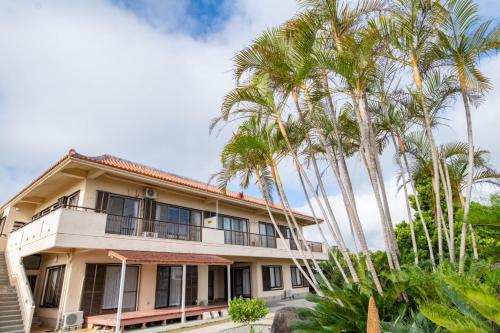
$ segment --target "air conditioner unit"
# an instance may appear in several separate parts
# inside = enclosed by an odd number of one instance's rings
[[[150,188],[145,188],[144,191],[144,197],[148,199],[155,199],[157,197],[157,193],[154,189]]]
[[[284,298],[286,299],[290,299],[294,298],[293,291],[294,290],[288,289],[284,291]]]
[[[204,219],[204,227],[211,228],[217,228],[217,216],[213,216]]]
[[[154,238],[158,238],[158,233],[156,232],[142,232],[142,236],[145,237]]]
[[[63,318],[63,329],[78,326],[82,326],[83,322],[83,311],[76,311],[74,312],[70,312],[64,313]]]

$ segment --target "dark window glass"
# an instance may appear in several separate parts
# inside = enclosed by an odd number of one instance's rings
[[[299,267],[293,266],[291,268],[291,275],[292,287],[302,287],[303,285],[302,278],[302,274],[298,268]]]
[[[25,269],[28,270],[38,270],[40,267],[41,259],[41,255],[31,255],[23,258],[23,264]]]
[[[282,270],[281,266],[262,266],[263,280],[263,285],[264,291],[266,291],[274,289],[279,289],[283,288],[282,279]]]
[[[49,267],[46,271],[46,278],[41,307],[55,308],[59,307],[59,305],[64,277],[65,270],[65,266],[63,265],[61,266]]]

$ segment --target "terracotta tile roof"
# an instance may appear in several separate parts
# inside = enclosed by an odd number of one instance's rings
[[[60,165],[69,160],[80,160],[90,162],[120,170],[134,173],[140,175],[150,177],[175,184],[189,187],[195,189],[208,192],[214,194],[221,195],[246,203],[256,204],[265,208],[265,204],[264,200],[246,195],[242,192],[223,191],[216,187],[208,184],[161,170],[107,154],[98,156],[88,156],[77,153],[74,149],[70,149],[67,155],[62,158],[41,175],[24,188],[15,196],[2,206],[2,208],[7,206],[14,199],[39,181]],[[307,215],[300,212],[294,211],[294,215],[305,220],[314,221],[313,217]],[[282,206],[274,204],[270,204],[273,209],[282,210]]]
[[[198,264],[221,265],[233,264],[233,261],[214,255],[180,253],[144,251],[120,250],[110,250],[108,253],[109,256],[122,260],[126,260],[127,262],[146,263],[173,264]]]
[[[69,156],[73,158],[93,162],[122,170],[131,172],[176,184],[225,196],[241,201],[265,206],[264,200],[246,195],[242,192],[223,191],[216,187],[205,183],[181,176],[134,162],[107,154],[93,157],[80,154],[73,150],[70,150]],[[302,213],[294,211],[294,214],[308,220],[313,220],[313,218]],[[272,208],[281,210],[282,206],[274,204],[270,204]]]

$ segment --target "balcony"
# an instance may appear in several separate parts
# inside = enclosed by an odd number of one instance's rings
[[[159,220],[154,220],[107,214],[105,233],[130,236],[149,237],[156,238],[194,241],[201,242],[202,228],[203,227]]]
[[[9,235],[8,242],[8,249],[20,249],[22,257],[52,248],[112,249],[124,249],[146,251],[155,251],[242,256],[253,256],[279,258],[288,258],[287,246],[293,248],[293,242],[287,239],[283,242],[271,236],[206,227],[175,223],[164,221],[114,215],[102,213],[90,208],[62,206],[26,224]],[[324,261],[328,257],[327,248],[321,243],[308,242],[315,257]]]
[[[228,230],[224,230],[224,243],[227,244],[249,246],[260,247],[273,248],[277,248],[276,237],[244,232]]]
[[[311,251],[312,252],[316,252],[320,253],[323,252],[323,244],[318,242],[308,241],[307,241],[304,243],[302,240],[299,240],[298,242],[301,248],[301,250],[306,251],[307,249],[305,244],[306,243]],[[296,243],[292,240],[290,240],[290,248],[293,250],[298,250]]]

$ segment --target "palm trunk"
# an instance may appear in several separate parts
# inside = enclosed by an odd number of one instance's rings
[[[448,190],[447,182],[443,168],[444,169],[443,165],[440,159],[439,165],[439,169],[441,181],[443,185],[443,190],[445,197],[448,219],[448,224],[454,224],[450,219],[450,210],[453,211],[453,206],[451,194]],[[452,262],[452,250],[453,246],[451,243],[447,227],[445,221],[444,214],[441,206],[439,207],[440,211],[439,212],[441,217],[443,228],[445,235],[445,239],[447,243],[448,250],[450,258],[450,262]],[[447,162],[442,162],[445,163]]]
[[[420,202],[418,194],[413,178],[411,174],[408,160],[406,154],[404,150],[404,144],[402,139],[400,135],[398,135],[399,142],[404,163],[406,170],[415,199],[415,201],[420,220],[421,220],[428,247],[430,259],[432,264],[433,270],[435,270],[436,266],[433,248],[431,239],[428,230],[427,225],[425,220],[421,209]]]
[[[300,245],[300,239],[304,245],[306,250],[312,261],[315,268],[319,274],[325,284],[330,290],[334,290],[333,289],[320,266],[319,265],[312,252],[309,245],[306,240],[303,234],[302,229],[298,224],[292,211],[287,197],[283,187],[283,183],[282,182],[278,171],[276,165],[272,166],[276,177],[277,183],[278,188],[279,188],[278,192],[288,212],[297,231],[299,241],[297,245]]]
[[[359,279],[352,263],[352,261],[348,253],[337,222],[334,215],[331,216],[331,221],[327,218],[327,214],[323,211],[325,220],[329,223],[331,223],[332,231],[335,241],[345,260],[351,275],[354,281],[358,283]],[[283,136],[294,161],[299,168],[303,175],[307,185],[311,188],[311,193],[315,194],[315,193],[314,188],[303,168],[300,162],[291,145],[284,125],[278,113],[276,113],[276,119],[280,132]],[[316,194],[315,198],[320,204],[321,202]],[[329,202],[324,203],[328,206]]]
[[[292,241],[295,243],[297,251],[298,251],[307,270],[310,275],[312,280],[317,284],[317,282],[313,272],[310,266],[307,258],[304,254],[301,244],[294,230],[298,231],[298,227],[293,225],[292,224],[289,217],[289,212],[288,208],[287,203],[284,199],[284,193],[281,185],[277,177],[275,167],[271,164],[272,175],[273,173],[273,178],[277,188],[278,196],[280,198],[280,202],[283,207],[284,215],[292,236]]]
[[[368,247],[362,226],[359,219],[359,216],[355,207],[351,201],[349,196],[345,188],[344,183],[340,175],[339,169],[330,146],[326,140],[321,130],[317,129],[322,145],[326,148],[327,156],[340,188],[349,218],[350,222],[351,232],[355,229],[356,234],[362,248],[362,251],[365,257],[367,268],[372,276],[374,282],[380,295],[383,293],[382,287],[373,263]],[[313,164],[317,175],[319,172],[315,159],[313,157]],[[304,87],[304,91],[308,100],[308,106],[312,112],[312,107],[310,104],[306,89]],[[320,183],[320,190],[324,193],[324,189]],[[357,238],[353,236],[354,243]],[[320,175],[317,177],[321,178]]]
[[[340,176],[339,177],[343,183],[349,199],[350,203],[347,203],[344,198],[344,202],[347,210],[348,209],[347,205],[349,204],[357,218],[359,221],[359,216],[358,212],[352,184],[346,162],[344,152],[342,138],[339,132],[336,116],[336,111],[333,102],[329,87],[327,74],[323,74],[322,83],[324,88],[327,93],[327,100],[330,112],[330,114],[333,126],[333,134],[338,146],[338,159],[340,163],[338,167]],[[356,239],[353,235],[354,246],[357,252],[358,250]],[[350,225],[351,233],[353,233],[353,227],[352,222]]]
[[[299,172],[299,177],[304,194],[305,197],[310,211],[313,216],[314,221],[321,236],[324,244],[328,245],[328,242],[324,233],[320,225],[315,212],[310,201],[309,195],[305,187],[305,185],[301,174]],[[330,290],[334,290],[333,289],[327,278],[322,275],[323,280],[324,279],[325,283]],[[349,282],[344,272],[342,268],[341,273],[344,278],[344,280],[347,284]]]
[[[401,157],[397,155],[397,163],[399,167],[401,174],[402,181],[404,194],[407,213],[409,226],[410,226],[410,230],[415,263],[417,265],[419,264],[418,251],[414,227],[413,219],[410,205],[408,197],[407,184],[406,185],[405,173],[401,161]],[[396,154],[400,155],[400,150],[397,144],[393,133],[391,135],[392,140]]]
[[[369,130],[367,120],[368,115],[367,114],[364,99],[362,96],[358,98],[353,98],[353,102],[358,107],[355,107],[359,124],[361,141],[360,149],[366,166],[378,208],[383,231],[386,248],[388,262],[391,269],[395,269],[396,264],[393,259],[397,256],[394,248],[392,244],[391,236],[389,235],[390,231],[384,208],[379,190],[380,189],[377,177],[377,173],[375,163],[372,157],[371,149],[369,138]]]
[[[304,270],[297,260],[294,256],[289,246],[279,228],[270,209],[269,204],[267,199],[265,199],[265,205],[272,223],[279,237],[283,243],[289,255],[296,266],[309,283],[313,288],[318,295],[323,296],[323,294],[316,284],[312,280]],[[265,192],[262,180],[260,175],[257,170],[256,174],[257,182],[260,190],[264,198],[266,198]]]
[[[466,92],[462,83],[461,86],[461,92],[466,114],[467,131],[468,143],[468,162],[467,175],[466,192],[464,212],[464,219],[462,229],[460,249],[459,264],[459,273],[464,273],[465,254],[466,236],[467,230],[466,225],[468,221],[468,216],[470,208],[470,203],[471,203],[474,161],[474,148],[473,141],[472,122],[469,102],[468,101]]]
[[[418,67],[417,60],[414,56],[412,59],[412,67],[414,80],[417,87],[418,94],[424,116],[424,122],[425,128],[427,135],[431,148],[431,152],[433,168],[433,175],[434,195],[436,207],[440,206],[439,181],[439,160],[435,143],[433,136],[431,122],[429,114],[424,96],[423,87],[420,71]],[[438,230],[438,246],[439,252],[440,262],[442,262],[443,254],[443,248],[441,227],[441,223],[436,209],[436,218]]]
[[[453,195],[450,178],[448,166],[445,159],[443,162],[444,166],[444,170],[447,190],[449,194],[450,201],[448,205],[449,233],[449,239],[450,245],[449,249],[450,255],[450,262],[455,263],[456,258],[455,247],[454,224],[454,214]]]

